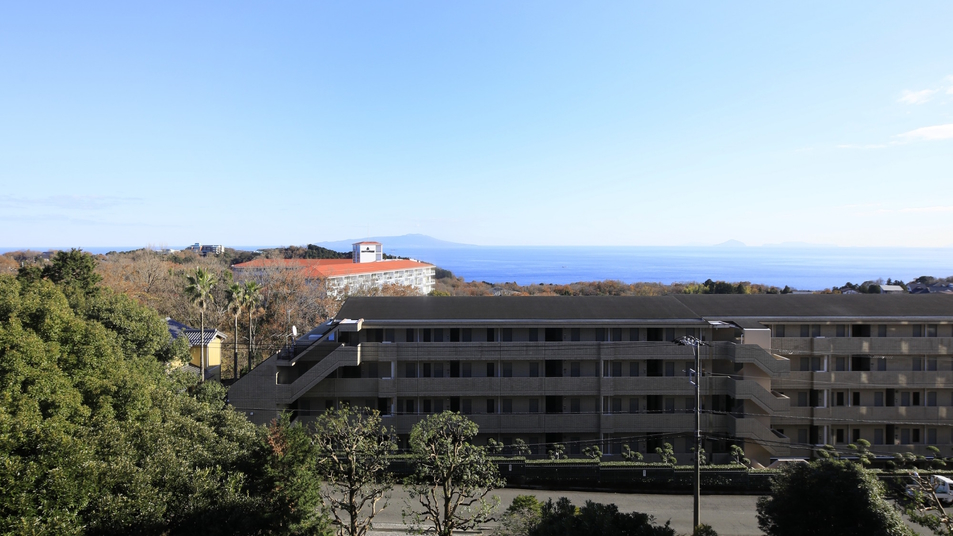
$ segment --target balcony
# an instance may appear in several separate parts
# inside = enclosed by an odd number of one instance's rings
[[[949,355],[953,349],[953,338],[941,337],[867,337],[850,338],[846,337],[834,338],[790,337],[772,338],[772,350],[785,355],[830,354],[913,355]]]

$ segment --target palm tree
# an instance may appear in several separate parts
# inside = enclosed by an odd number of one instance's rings
[[[248,354],[247,358],[249,371],[252,367],[253,337],[252,316],[260,301],[262,287],[256,281],[246,281],[244,293],[244,305],[247,309],[248,315],[248,328],[249,332],[248,341]]]
[[[228,293],[228,308],[233,313],[234,319],[234,346],[233,371],[235,379],[239,378],[238,357],[238,319],[245,306],[245,295],[246,287],[239,283],[233,283],[229,286]]]
[[[195,273],[186,276],[188,284],[185,290],[191,302],[200,309],[201,323],[201,336],[200,359],[201,381],[205,381],[205,372],[207,360],[207,355],[205,337],[205,325],[204,320],[205,312],[209,304],[214,302],[212,291],[216,282],[215,276],[211,273],[203,268],[196,268]]]

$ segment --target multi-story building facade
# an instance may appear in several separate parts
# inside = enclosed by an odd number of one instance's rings
[[[680,295],[659,297],[622,297],[350,298],[335,319],[320,326],[234,384],[229,393],[230,402],[255,422],[266,423],[286,409],[305,422],[327,409],[347,404],[379,409],[404,442],[413,424],[426,414],[449,410],[465,413],[480,425],[480,437],[510,444],[519,437],[542,456],[549,444],[563,443],[571,455],[594,443],[610,456],[618,455],[624,446],[650,453],[663,442],[671,442],[684,460],[690,457],[694,426],[694,387],[689,376],[695,365],[692,348],[671,343],[687,335],[706,342],[700,349],[701,424],[707,452],[723,455],[731,444],[743,444],[747,456],[763,464],[778,456],[807,456],[821,444],[845,445],[866,438],[878,455],[907,451],[925,455],[930,444],[947,453],[953,444],[953,295]]]
[[[391,285],[409,287],[422,294],[428,294],[434,289],[436,266],[410,259],[384,259],[381,244],[377,242],[358,242],[353,245],[353,259],[257,259],[243,263],[237,264],[232,267],[238,277],[252,277],[266,270],[296,270],[301,272],[307,279],[325,279],[328,292],[338,295]]]

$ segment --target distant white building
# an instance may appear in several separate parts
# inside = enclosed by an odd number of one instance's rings
[[[190,251],[199,254],[203,256],[207,256],[208,254],[219,255],[224,253],[224,245],[201,245],[200,243],[196,243],[186,248],[186,251]]]
[[[358,242],[353,245],[353,259],[256,259],[248,262],[237,264],[232,267],[236,276],[251,274],[275,268],[302,271],[306,277],[316,279],[325,279],[329,292],[341,292],[347,289],[380,288],[386,285],[397,285],[415,288],[420,294],[428,294],[434,289],[435,279],[435,265],[407,259],[383,259],[382,245],[377,242]]]

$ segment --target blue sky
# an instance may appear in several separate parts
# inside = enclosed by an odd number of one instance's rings
[[[946,246],[953,243],[953,2],[793,2],[786,5],[764,2],[262,2],[4,2],[0,14],[0,247],[185,245],[197,241],[230,245],[276,245],[419,233],[450,241],[490,245],[657,245],[714,244],[732,238],[750,245],[797,241],[856,246]]]

